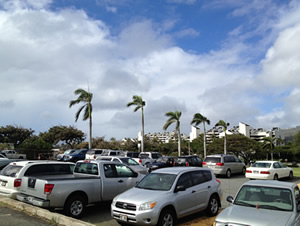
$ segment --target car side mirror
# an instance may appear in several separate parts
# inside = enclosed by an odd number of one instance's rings
[[[234,199],[232,196],[228,196],[226,199],[229,203],[233,203]]]
[[[185,191],[186,190],[185,186],[181,185],[180,185],[178,186],[177,186],[174,192],[175,193],[181,191]]]

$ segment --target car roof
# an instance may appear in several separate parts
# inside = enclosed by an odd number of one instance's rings
[[[259,163],[274,163],[279,161],[264,160],[266,161],[262,160],[260,160],[255,162],[256,164],[256,162]]]
[[[292,189],[296,184],[291,182],[282,181],[270,180],[250,180],[243,184],[242,186],[247,185],[256,186],[271,187],[288,188]]]
[[[152,172],[153,173],[165,173],[174,174],[178,174],[186,172],[190,172],[196,170],[207,170],[212,171],[208,168],[194,167],[168,167],[164,168],[158,169]]]
[[[57,161],[41,160],[23,161],[25,160],[21,161],[11,162],[10,165],[25,166],[29,164],[39,164],[43,163],[44,165],[44,163],[48,164],[52,163],[61,164],[70,164],[70,163],[71,162],[61,162]],[[72,164],[73,164],[75,163],[71,163]]]

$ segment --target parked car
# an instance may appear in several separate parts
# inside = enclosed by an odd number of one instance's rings
[[[125,151],[124,154],[125,157],[129,157],[133,159],[137,162],[139,163],[139,159],[140,161],[139,156],[140,152],[129,152]]]
[[[93,149],[89,150],[86,154],[85,159],[95,159],[100,156],[101,156],[105,149]]]
[[[182,156],[178,157],[175,165],[178,166],[189,166],[202,167],[202,162],[203,162],[201,158],[198,156],[192,155],[190,156]]]
[[[298,186],[294,183],[275,181],[267,181],[258,180],[254,181],[249,181],[243,184],[237,193],[236,197],[228,196],[226,200],[232,204],[226,208],[216,217],[214,225],[218,226],[237,225],[273,226],[291,226],[300,225],[300,217],[299,213],[300,209],[300,191]]]
[[[64,159],[64,156],[72,153],[75,152],[76,149],[69,149],[67,150],[63,153],[62,154],[58,154],[56,157],[56,160],[61,161],[65,160]]]
[[[258,179],[277,180],[283,178],[287,178],[292,179],[293,177],[293,169],[284,165],[284,164],[278,161],[256,161],[251,167],[247,168],[245,176],[250,179]]]
[[[105,160],[110,161],[119,162],[123,163],[128,166],[134,171],[143,174],[148,174],[148,169],[145,167],[136,162],[134,159],[128,157],[120,156],[101,156],[96,158],[98,159],[96,160]]]
[[[220,207],[222,194],[220,182],[215,177],[212,171],[209,169],[190,167],[169,167],[156,170],[146,176],[134,187],[115,197],[111,205],[111,213],[113,218],[121,224],[148,225],[175,225],[177,219],[199,211],[205,210],[209,216],[213,216],[217,214]]]
[[[139,161],[140,164],[145,165],[153,163],[154,161],[163,156],[158,152],[141,152],[139,155],[140,160]]]
[[[0,152],[2,153],[1,154],[5,155],[7,158],[12,159],[26,159],[26,154],[21,154],[17,152],[14,150],[4,150]]]
[[[0,159],[8,159],[5,155],[1,154],[0,155]]]
[[[64,155],[64,157],[63,161],[68,162],[72,162],[76,163],[79,160],[84,160],[86,156],[86,154],[88,150],[89,149],[80,149],[76,150],[72,153],[71,153]]]
[[[124,164],[115,162],[110,162],[98,160],[82,160],[77,162],[74,170],[74,174],[70,175],[61,174],[53,176],[40,176],[31,177],[24,176],[21,188],[21,193],[17,195],[17,200],[37,206],[45,208],[63,208],[66,215],[76,218],[80,218],[84,213],[87,205],[98,202],[111,201],[115,196],[136,185],[144,176],[144,175],[135,172]]]
[[[67,163],[55,161],[35,161],[24,161],[12,162],[2,169],[0,173],[0,194],[11,198],[16,199],[16,195],[20,192],[20,188],[23,182],[23,176],[32,176],[50,174],[56,174],[63,171],[66,174],[73,174],[74,163]]]
[[[101,155],[104,156],[118,156],[123,155],[124,151],[120,150],[113,150],[105,149]]]
[[[226,154],[218,154],[214,155],[208,155],[203,162],[203,167],[211,168],[216,175],[224,175],[228,178],[230,178],[232,174],[242,174],[244,175],[246,171],[246,167],[244,163],[240,159],[233,155]]]
[[[25,160],[19,159],[12,159],[4,158],[0,158],[0,171],[6,166],[12,162],[23,161]]]
[[[148,164],[147,167],[149,172],[153,172],[151,171],[156,170],[160,168],[171,167],[173,167],[174,166],[176,161],[177,161],[177,157],[171,156],[163,156],[165,157],[161,157],[154,161],[152,164]]]

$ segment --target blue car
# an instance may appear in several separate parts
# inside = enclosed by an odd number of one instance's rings
[[[166,156],[158,158],[155,162],[151,164],[147,164],[148,171],[150,172],[157,169],[162,168],[169,167],[173,167],[175,164],[177,160],[177,157],[171,156]]]
[[[74,163],[78,161],[79,160],[84,160],[86,156],[86,154],[89,149],[79,149],[77,150],[76,150],[72,153],[71,153],[64,155],[63,161],[68,162],[74,162]]]

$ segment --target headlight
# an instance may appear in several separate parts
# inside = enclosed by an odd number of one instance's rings
[[[157,202],[155,201],[151,201],[153,202],[149,202],[141,204],[139,208],[140,211],[146,210],[153,209]]]
[[[117,201],[117,197],[116,197],[112,200],[112,204],[114,207]]]

